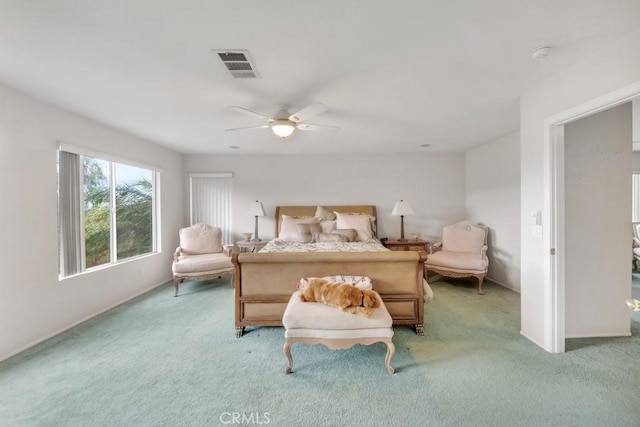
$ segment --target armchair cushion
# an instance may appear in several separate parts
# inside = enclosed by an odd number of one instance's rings
[[[454,269],[474,271],[482,271],[486,269],[488,265],[488,261],[486,256],[483,257],[479,250],[477,253],[463,252],[438,251],[432,254],[429,254],[427,260],[427,265],[445,267]]]
[[[177,262],[174,262],[172,266],[172,270],[174,274],[183,274],[196,273],[200,274],[205,272],[222,270],[233,269],[233,265],[230,258],[221,252],[220,254],[207,254],[184,256],[180,256]]]
[[[180,237],[180,247],[183,254],[188,255],[194,255],[218,253],[223,253],[223,248],[221,234],[221,230],[216,227],[212,227],[205,224],[195,224],[192,226],[181,229],[179,233]]]

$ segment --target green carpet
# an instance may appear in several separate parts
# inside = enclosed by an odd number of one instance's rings
[[[640,319],[637,312],[632,323],[633,338],[568,340],[566,354],[550,355],[520,335],[520,296],[488,281],[484,296],[477,296],[475,282],[459,280],[432,282],[435,298],[426,308],[425,337],[418,337],[408,327],[395,327],[396,354],[392,361],[397,373],[389,377],[384,368],[385,345],[380,343],[336,351],[300,344],[293,344],[294,374],[284,375],[286,360],[282,353],[283,329],[271,327],[249,329],[243,338],[235,338],[233,323],[233,293],[226,278],[208,282],[187,282],[180,287],[180,298],[172,298],[173,287],[169,283],[26,351],[0,364],[0,426],[218,426],[222,425],[335,426],[640,426]],[[640,296],[640,289],[636,284],[635,295]]]

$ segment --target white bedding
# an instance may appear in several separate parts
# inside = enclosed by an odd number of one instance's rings
[[[259,252],[262,253],[301,252],[373,252],[390,251],[386,248],[376,239],[370,239],[366,241],[348,242],[326,242],[306,243],[286,241],[277,238],[268,242]]]

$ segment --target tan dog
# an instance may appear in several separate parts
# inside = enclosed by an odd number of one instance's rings
[[[381,299],[378,293],[372,290],[363,290],[347,283],[330,282],[320,279],[313,279],[309,283],[301,292],[300,299],[304,302],[320,302],[330,306],[336,307],[347,312],[367,316],[371,316],[371,308],[375,308],[381,306]]]

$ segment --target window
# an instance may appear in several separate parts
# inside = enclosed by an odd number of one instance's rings
[[[79,154],[58,149],[58,219],[60,256],[59,271],[60,277],[67,277],[99,266],[111,264],[127,259],[156,251],[156,183],[159,173],[149,168],[120,163],[95,156]]]

